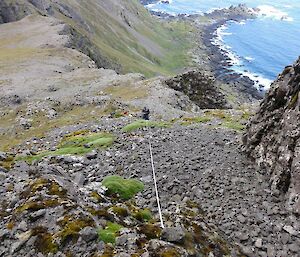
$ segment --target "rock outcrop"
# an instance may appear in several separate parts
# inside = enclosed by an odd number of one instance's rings
[[[29,6],[26,2],[20,1],[16,2],[6,1],[1,1],[0,4],[0,24],[4,23],[13,22],[21,19],[30,14],[34,13],[34,9]]]
[[[244,137],[244,142],[247,152],[256,162],[261,172],[264,172],[270,176],[270,182],[273,193],[280,194],[284,194],[287,198],[287,207],[296,213],[300,213],[300,115],[299,106],[300,108],[300,58],[293,66],[288,66],[272,85],[271,89],[262,103],[258,112],[248,126],[247,132]]]
[[[196,105],[203,109],[222,109],[230,107],[225,98],[225,96],[215,85],[215,80],[214,78],[203,73],[199,71],[190,71],[185,73],[168,80],[166,80],[166,84],[173,89],[182,92],[188,96]]]

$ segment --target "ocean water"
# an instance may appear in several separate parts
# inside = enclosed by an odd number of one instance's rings
[[[206,0],[172,0],[169,4],[159,3],[147,6],[153,10],[166,12],[174,15],[182,13],[191,14],[207,12],[217,8],[229,7],[231,5],[238,5],[241,1],[251,7],[257,7],[261,10],[258,18],[254,20],[248,20],[237,23],[235,22],[229,22],[217,30],[215,41],[211,42],[218,45],[227,51],[233,65],[233,69],[237,72],[242,73],[257,82],[257,86],[262,85],[267,89],[271,83],[283,69],[286,66],[291,64],[297,59],[300,54],[300,0],[216,0],[212,1]]]

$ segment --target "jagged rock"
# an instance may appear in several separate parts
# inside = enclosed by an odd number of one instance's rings
[[[33,8],[31,8],[25,3],[23,3],[20,1],[13,4],[11,2],[7,1],[1,1],[0,4],[0,24],[2,23],[6,23],[16,21],[34,12]]]
[[[182,92],[186,95],[198,106],[202,109],[224,109],[229,108],[229,105],[225,98],[224,94],[216,87],[214,78],[206,74],[199,71],[191,71],[182,74],[170,79],[166,80],[166,84],[173,89]]]
[[[11,249],[11,253],[13,254],[20,250],[22,246],[26,243],[31,236],[31,231],[28,231],[21,234],[18,236],[19,239],[20,240],[12,244]]]
[[[243,140],[247,154],[255,161],[260,171],[270,175],[271,189],[274,194],[286,194],[287,200],[287,208],[297,213],[300,213],[300,129],[299,125],[300,123],[300,83],[300,58],[293,66],[287,66],[272,85],[270,90],[261,104],[260,109],[248,125],[246,134],[244,135]]]
[[[44,216],[46,214],[46,210],[42,209],[43,210],[40,210],[31,214],[30,215],[31,220],[35,221],[40,218]]]
[[[7,173],[8,171],[8,170],[0,166],[0,168],[0,179],[3,174],[1,174],[2,173]]]
[[[0,161],[5,161],[7,158],[7,154],[4,152],[0,152]]]
[[[298,234],[296,230],[291,226],[284,226],[283,229],[284,230],[290,234],[293,235],[297,235]]]
[[[262,240],[263,239],[259,238],[255,241],[255,247],[260,248],[262,248],[263,242],[262,244]]]

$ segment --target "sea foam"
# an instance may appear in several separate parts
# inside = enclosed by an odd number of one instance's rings
[[[228,63],[233,66],[233,70],[237,73],[241,74],[243,76],[247,77],[253,81],[255,85],[255,87],[259,90],[267,90],[269,89],[272,82],[273,81],[262,76],[264,75],[253,73],[243,69],[245,68],[243,64],[242,57],[238,56],[235,52],[232,51],[230,46],[224,44],[224,40],[223,37],[227,35],[231,35],[231,33],[225,32],[228,28],[226,24],[224,24],[217,29],[214,34],[214,38],[211,43],[214,45],[218,46],[222,53],[229,59]],[[243,58],[249,62],[256,60],[253,57],[247,56]]]
[[[288,21],[293,21],[293,18],[288,15],[288,13],[282,11],[272,6],[268,5],[261,5],[257,7],[259,10],[259,15],[263,17],[271,18],[279,20]]]

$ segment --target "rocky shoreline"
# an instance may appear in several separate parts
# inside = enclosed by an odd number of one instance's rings
[[[210,56],[210,65],[214,73],[215,77],[225,83],[232,83],[240,86],[241,92],[244,89],[255,98],[261,98],[264,94],[262,86],[260,92],[256,90],[255,86],[256,82],[252,80],[248,77],[242,74],[238,73],[231,69],[232,65],[231,62],[232,60],[228,57],[228,53],[224,50],[220,48],[220,45],[211,43],[215,40],[217,34],[217,30],[224,25],[229,21],[240,22],[244,20],[257,18],[257,14],[256,10],[250,9],[244,5],[241,4],[236,7],[231,6],[229,9],[216,10],[211,13],[205,14],[205,18],[206,17],[212,20],[212,23],[207,25],[203,27],[203,38],[202,43],[206,46],[207,55]]]
[[[215,39],[217,30],[229,21],[234,21],[239,22],[244,20],[257,18],[257,10],[249,8],[243,4],[227,8],[219,9],[213,11],[202,15],[192,15],[182,14],[175,16],[163,12],[149,11],[154,15],[164,19],[179,19],[186,20],[194,26],[196,30],[195,37],[196,47],[193,52],[194,59],[197,64],[197,68],[208,72],[216,78],[220,83],[225,84],[237,89],[237,90],[250,96],[254,99],[261,99],[264,95],[263,87],[258,91],[254,85],[258,82],[252,80],[248,77],[234,71],[231,68],[230,60],[225,50],[221,50],[220,46],[212,43]]]

